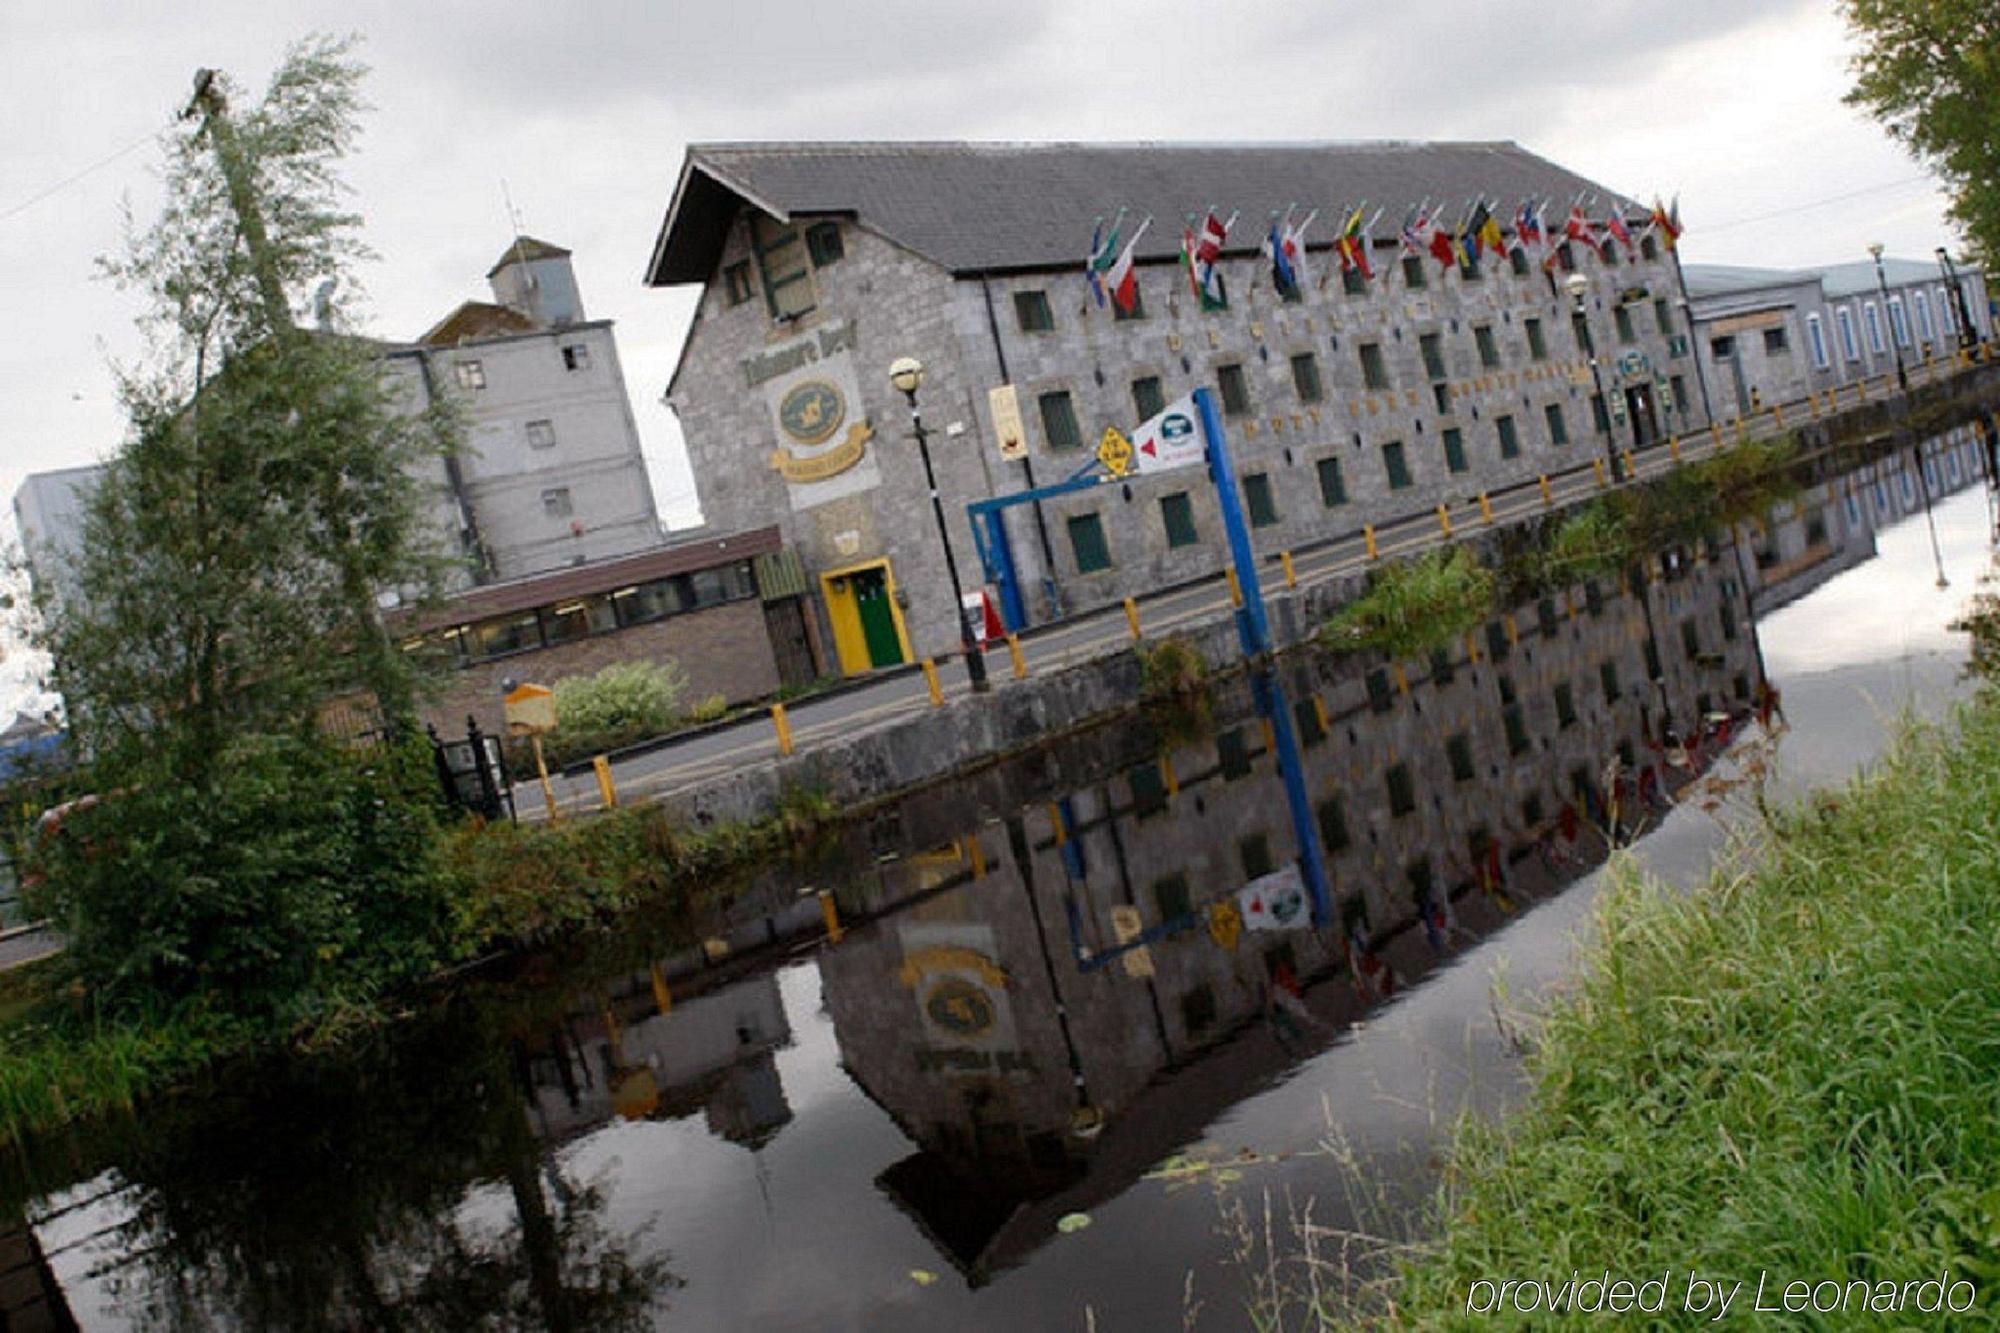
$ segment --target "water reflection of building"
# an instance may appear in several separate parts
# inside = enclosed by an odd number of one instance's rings
[[[1717,718],[1751,710],[1761,684],[1746,591],[1728,548],[1693,546],[1634,570],[1636,593],[1614,576],[1523,603],[1423,663],[1296,655],[1283,661],[1338,909],[1327,927],[1232,934],[1208,909],[1298,855],[1263,725],[1223,700],[1213,734],[1123,771],[1081,774],[1069,795],[968,835],[935,893],[851,935],[821,957],[826,999],[848,1070],[918,1146],[877,1180],[975,1282],[1044,1241],[1061,1212],[1107,1197],[1289,1062],[1282,1033],[1265,1020],[1278,964],[1303,981],[1321,1042],[1360,1006],[1343,975],[1357,926],[1406,975],[1435,956],[1417,922],[1419,903],[1444,904],[1448,938],[1489,930],[1512,904],[1553,888],[1602,856],[1608,827],[1632,831],[1715,751]]]
[[[53,1275],[37,1235],[29,1226],[21,1225],[0,1230],[0,1329],[8,1333],[73,1333],[79,1327],[62,1292]]]
[[[573,1010],[558,1024],[525,1040],[521,1052],[536,1130],[545,1138],[560,1141],[615,1117],[673,1119],[700,1113],[714,1134],[753,1149],[761,1146],[792,1118],[773,1054],[791,1043],[792,1035],[773,972],[758,973],[691,998],[674,998],[662,977],[641,971],[605,989],[596,1007]]]

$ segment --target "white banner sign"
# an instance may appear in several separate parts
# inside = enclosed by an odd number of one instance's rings
[[[1160,413],[1135,429],[1130,438],[1135,469],[1142,474],[1203,463],[1205,456],[1205,439],[1191,394],[1169,405]]]
[[[1309,902],[1298,863],[1294,861],[1277,870],[1253,880],[1238,892],[1237,899],[1245,927],[1252,930],[1279,930],[1305,926],[1310,918]]]

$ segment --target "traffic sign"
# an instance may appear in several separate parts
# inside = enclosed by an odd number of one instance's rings
[[[1173,403],[1135,430],[1131,443],[1137,470],[1143,474],[1202,463],[1205,457],[1205,441],[1200,430],[1192,394]]]
[[[1111,475],[1115,477],[1122,477],[1128,474],[1132,467],[1134,453],[1132,443],[1114,426],[1106,428],[1097,451],[1097,457]]]
[[[552,690],[539,685],[523,683],[508,691],[504,697],[505,713],[509,734],[517,736],[540,733],[553,729],[557,723],[554,694]]]

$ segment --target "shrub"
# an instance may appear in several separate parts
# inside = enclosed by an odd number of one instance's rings
[[[1494,601],[1495,577],[1463,547],[1450,547],[1387,566],[1374,575],[1368,592],[1342,608],[1322,629],[1319,638],[1326,647],[1344,651],[1380,649],[1397,659],[1410,657],[1461,637],[1488,616]]]
[[[729,705],[726,696],[720,693],[714,693],[696,702],[688,711],[688,721],[697,724],[704,724],[718,721],[729,713]]]
[[[676,726],[687,683],[684,672],[673,661],[639,661],[612,664],[589,676],[566,677],[557,681],[554,687],[558,726],[543,739],[551,763],[560,764],[666,733]]]
[[[1213,731],[1212,704],[1206,685],[1207,664],[1197,649],[1185,638],[1171,637],[1150,645],[1141,643],[1134,650],[1140,666],[1140,701],[1162,744],[1170,748],[1192,743]]]

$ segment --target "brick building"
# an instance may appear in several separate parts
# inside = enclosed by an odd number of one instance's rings
[[[1601,221],[1620,197],[1513,144],[1021,145],[939,144],[694,145],[687,154],[647,272],[652,285],[702,284],[701,304],[666,396],[682,422],[704,513],[725,530],[775,523],[803,560],[844,671],[855,672],[956,646],[948,583],[904,403],[885,378],[891,360],[913,354],[927,366],[921,397],[960,567],[975,565],[966,503],[1048,484],[1084,468],[1105,426],[1128,428],[1198,385],[1216,386],[1223,400],[1258,547],[1285,550],[1553,470],[1665,433],[1704,427],[1673,258],[1651,236],[1592,255],[1564,248],[1554,273],[1524,255],[1458,267],[1401,255],[1396,226],[1419,202],[1487,197],[1505,215],[1527,196],[1543,199],[1554,223],[1577,197]],[[1009,541],[1037,622],[1217,571],[1225,558],[1215,499],[1197,475],[1161,474],[1010,511]],[[1362,201],[1386,211],[1372,238],[1373,281],[1342,275],[1331,261],[1332,224],[1307,233],[1309,280],[1292,300],[1280,297],[1258,252],[1268,214],[1305,201],[1329,217]],[[1094,220],[1122,207],[1155,220],[1137,248],[1140,307],[1129,318],[1092,305],[1081,267]],[[1221,261],[1226,308],[1202,310],[1177,263],[1180,219],[1215,205],[1242,212]],[[1013,385],[1027,426],[1022,457],[1001,456],[988,391]],[[1580,313],[1561,281],[1572,270],[1589,279]],[[1585,346],[1595,349],[1606,392],[1596,399]],[[1634,233],[1644,232],[1643,209],[1622,205]]]

